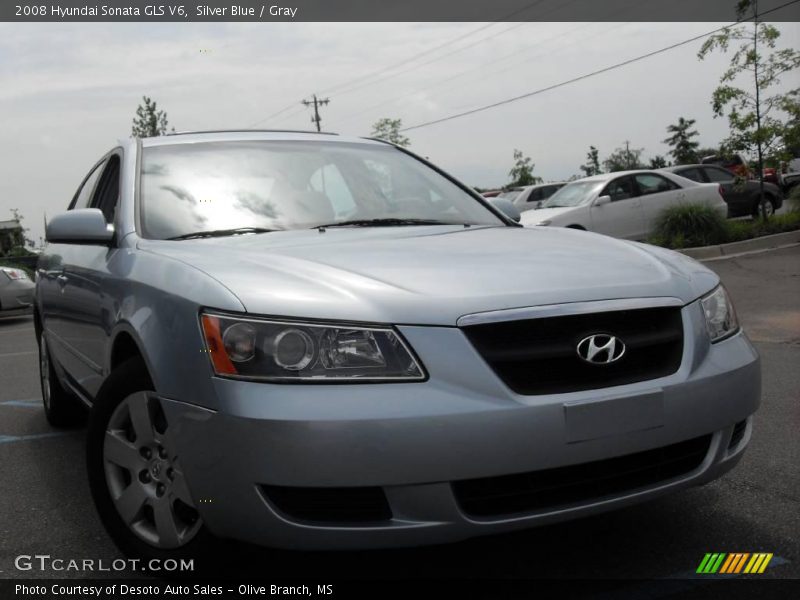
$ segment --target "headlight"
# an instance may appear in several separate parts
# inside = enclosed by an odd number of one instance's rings
[[[11,268],[2,268],[1,271],[11,280],[23,280],[28,279],[27,273],[21,269]]]
[[[729,296],[723,286],[720,285],[700,300],[704,312],[707,328],[711,342],[715,343],[732,335],[739,330],[739,325],[735,310]]]
[[[342,380],[365,381],[416,381],[426,378],[421,365],[404,341],[392,328],[383,326],[361,326],[253,319],[220,314],[205,313],[200,316],[206,346],[215,374],[236,378],[273,381],[319,381]]]
[[[552,221],[550,220],[543,220],[538,222],[534,225],[539,226],[546,226],[550,225]]]

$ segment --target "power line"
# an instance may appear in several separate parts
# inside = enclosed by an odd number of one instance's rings
[[[535,1],[521,8],[499,18],[492,22],[460,35],[434,47],[428,49],[398,62],[382,68],[366,75],[364,75],[323,90],[327,94],[363,81],[412,62],[420,58],[433,53],[448,46],[507,20],[542,3],[545,0],[535,0]],[[343,92],[338,92],[341,94],[351,90],[346,90]]]
[[[725,29],[742,21],[735,22],[674,44],[622,62],[540,89],[463,112],[404,128],[400,131],[405,132],[456,119],[488,110],[537,95],[623,67],[696,41]],[[799,2],[800,0],[793,0],[760,15],[762,16]]]
[[[464,46],[442,55],[434,57],[429,60],[412,66],[403,70],[388,74],[376,80],[360,84],[352,87],[346,88],[338,93],[339,96],[371,86],[381,82],[418,69],[433,63],[437,62],[454,55],[513,30],[530,23],[525,22],[521,22],[506,28],[489,36],[484,37]],[[578,0],[569,0],[566,4],[560,5],[550,10],[540,14],[537,16],[540,18],[552,12],[560,10]],[[544,0],[541,0],[515,12],[520,12],[528,9]],[[513,13],[503,18],[511,16],[517,13]]]
[[[355,113],[351,113],[336,122],[346,121],[387,105],[394,104],[423,92],[433,90],[471,73],[483,71],[488,67],[511,58],[520,58],[521,52],[517,51],[486,62],[476,67],[471,67],[444,79],[437,79],[436,83],[425,88],[414,90],[401,96],[386,100],[362,109]],[[520,60],[512,61],[508,67],[488,73],[485,77],[492,77],[505,72],[521,64],[550,55],[557,51],[564,50],[575,45],[578,42],[573,42],[545,53],[539,53],[533,56]],[[535,49],[553,40],[558,39],[595,24],[590,22],[567,31],[547,38],[527,47],[523,52]],[[610,29],[606,28],[589,37],[582,38],[579,42],[585,42],[615,29],[629,25],[629,23],[621,23]],[[473,79],[468,79],[454,86],[450,86],[449,91],[470,83]]]
[[[284,113],[293,108],[297,108],[297,103],[293,103],[274,113],[247,126],[246,129],[253,128],[255,126],[270,120]]]
[[[413,65],[403,70],[388,74],[375,80],[366,82],[352,87],[347,88],[337,93],[338,97],[376,84],[418,69],[464,51],[498,36],[528,24],[524,22],[506,28],[493,34],[477,40],[470,44],[457,48],[452,51],[424,62]]]
[[[375,81],[363,83],[377,75],[407,64],[482,31],[514,17],[544,2],[546,0],[535,0],[535,1],[497,19],[493,22],[468,32],[441,44],[374,72],[334,86],[325,90],[326,95],[335,90],[341,90],[338,95],[342,95],[405,73],[409,71],[432,63],[474,46],[506,32],[526,24],[520,23],[501,31],[494,35],[488,36],[452,52],[405,70],[390,74]],[[296,107],[295,102],[280,110],[247,126],[248,129],[279,116]],[[555,10],[560,10],[564,6],[559,6],[538,16],[541,17]],[[296,111],[284,116],[282,120],[298,113]],[[357,82],[363,82],[353,87],[346,87]],[[570,0],[568,4],[572,3],[578,0]]]

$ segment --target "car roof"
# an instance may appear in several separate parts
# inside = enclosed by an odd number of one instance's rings
[[[364,138],[353,136],[341,136],[335,133],[291,130],[242,130],[191,131],[172,133],[154,137],[141,138],[142,147],[153,147],[157,146],[204,142],[241,141],[311,141],[323,143],[336,142],[344,142],[371,145],[393,145],[388,142],[371,138]]]
[[[696,164],[674,165],[668,167],[664,167],[658,170],[673,172],[678,169],[697,168],[719,167],[719,165],[709,164],[701,164]]]
[[[617,171],[618,172],[605,173],[579,179],[568,183],[589,182],[602,182],[607,181],[613,178],[628,175],[646,173],[657,173],[657,169],[635,169],[637,170]]]

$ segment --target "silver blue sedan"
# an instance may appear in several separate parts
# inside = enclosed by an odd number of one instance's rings
[[[91,490],[102,521],[118,546],[130,555],[152,557],[195,555],[222,537],[287,548],[364,548],[438,543],[567,520],[626,506],[713,480],[736,465],[748,444],[760,398],[760,359],[740,327],[730,298],[714,273],[693,260],[664,249],[561,228],[523,228],[508,201],[494,205],[420,157],[388,143],[333,135],[279,132],[213,132],[123,141],[91,166],[64,213],[50,219],[36,287],[35,319],[45,411],[52,424],[69,425],[90,408],[87,454]]]

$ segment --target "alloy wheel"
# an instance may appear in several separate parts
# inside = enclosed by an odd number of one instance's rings
[[[138,392],[127,397],[116,407],[107,425],[103,445],[103,461],[107,485],[114,505],[119,515],[132,532],[148,544],[163,549],[178,548],[188,543],[200,530],[202,523],[191,497],[174,446],[171,442],[168,424],[159,403],[146,392]]]
[[[771,201],[767,199],[763,199],[760,203],[758,208],[758,212],[759,216],[765,215],[769,217],[773,216],[775,212],[774,206]]]

